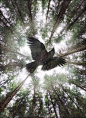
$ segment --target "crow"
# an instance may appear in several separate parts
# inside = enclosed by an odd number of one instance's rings
[[[54,57],[55,51],[53,47],[52,50],[48,52],[47,51],[43,43],[42,43],[37,39],[33,37],[28,37],[27,41],[28,40],[29,47],[30,45],[31,53],[32,57],[34,61],[30,63],[26,64],[26,68],[28,72],[33,73],[38,66],[41,65],[42,65],[42,70],[45,70],[43,71],[48,70],[55,68],[57,66],[63,66],[66,62],[64,58],[60,57]]]

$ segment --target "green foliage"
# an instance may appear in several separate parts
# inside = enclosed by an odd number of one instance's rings
[[[41,0],[42,6],[42,11],[43,13],[45,8],[46,8],[48,0]]]
[[[48,9],[49,0],[22,0],[21,2],[18,0],[1,0],[0,25],[0,32],[1,30],[0,37],[0,77],[1,75],[0,82],[0,103],[10,93],[15,90],[15,88],[19,85],[20,81],[18,83],[17,76],[18,74],[22,75],[21,71],[25,71],[25,72],[21,78],[24,79],[27,73],[28,74],[24,68],[27,62],[27,57],[29,57],[29,51],[27,48],[28,54],[26,58],[22,51],[22,55],[20,52],[24,47],[27,42],[26,40],[28,36],[36,36],[42,38],[46,43],[50,50],[51,49],[51,45],[59,43],[59,46],[61,41],[66,40],[67,42],[67,46],[66,50],[57,51],[63,54],[69,54],[64,57],[67,61],[66,66],[64,67],[68,74],[62,72],[58,73],[58,68],[55,72],[50,71],[49,75],[46,74],[43,79],[38,78],[38,71],[29,77],[26,83],[16,94],[5,108],[4,112],[0,113],[0,118],[13,118],[18,116],[19,118],[24,117],[30,117],[34,118],[34,117],[38,118],[42,116],[43,117],[50,117],[54,118],[60,115],[60,118],[67,118],[74,117],[78,118],[80,117],[84,117],[86,113],[86,98],[85,94],[86,88],[86,66],[82,64],[86,64],[86,52],[85,50],[74,52],[75,54],[71,53],[78,48],[86,46],[85,35],[86,27],[86,23],[85,12],[78,17],[83,8],[86,3],[82,0],[76,0],[71,1],[66,10],[63,16],[62,15],[64,11],[61,11],[63,0],[54,0],[50,1],[50,5]],[[47,10],[49,11],[47,21],[45,21]],[[71,61],[75,62],[72,66]],[[64,48],[62,44],[60,49]],[[59,56],[65,56],[60,54],[59,54]],[[67,64],[69,60],[71,63]],[[49,43],[49,41],[51,35],[51,39]],[[57,116],[55,115],[58,111]],[[64,27],[60,29],[59,27]],[[41,72],[39,73],[43,76]],[[42,9],[42,13],[40,13],[41,11]],[[83,4],[80,3],[83,2]],[[60,18],[59,16],[60,13]],[[51,73],[52,72],[52,76]]]
[[[61,39],[62,41],[62,36],[58,36],[60,37],[54,39],[56,43],[60,43]]]

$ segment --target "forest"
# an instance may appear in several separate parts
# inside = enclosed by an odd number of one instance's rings
[[[0,118],[86,118],[86,0],[0,0]],[[26,69],[26,64],[32,61],[32,58],[30,48],[27,43],[27,39],[29,36],[36,37],[39,41],[43,42],[45,46],[47,51],[50,51],[54,46],[55,50],[55,56],[64,58],[67,63],[60,67],[58,66],[48,71],[43,71],[40,66],[32,73],[28,73]]]

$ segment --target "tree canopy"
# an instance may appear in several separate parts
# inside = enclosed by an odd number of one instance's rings
[[[20,0],[1,0],[0,3],[0,118],[86,118],[86,1],[84,0]],[[30,49],[27,43],[28,36],[37,38],[44,43],[47,50],[50,51],[54,46],[55,50],[55,56],[62,57],[66,60],[66,64],[62,67],[57,67],[49,71],[41,71],[40,66],[33,74],[29,74],[26,69],[26,64],[31,61],[32,61]]]

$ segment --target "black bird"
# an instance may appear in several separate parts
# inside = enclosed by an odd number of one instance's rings
[[[26,64],[26,70],[27,68],[28,72],[33,73],[35,70],[39,65],[43,65],[42,68],[42,70],[49,70],[56,67],[57,66],[62,66],[66,63],[65,59],[64,59],[60,57],[53,57],[55,53],[54,47],[51,51],[47,52],[43,43],[42,43],[37,39],[33,37],[28,37],[28,43],[30,47],[31,51],[32,57],[34,61],[30,63]]]

